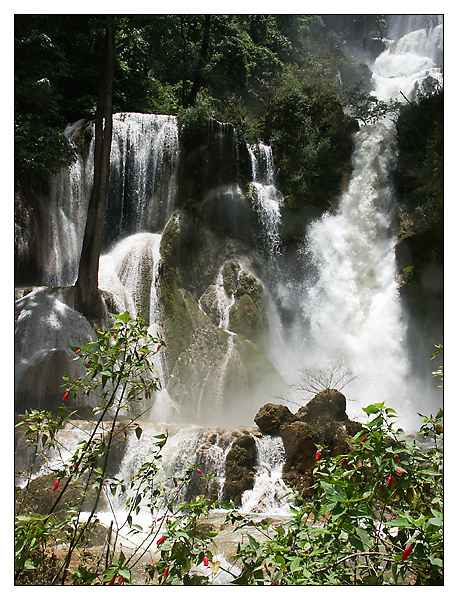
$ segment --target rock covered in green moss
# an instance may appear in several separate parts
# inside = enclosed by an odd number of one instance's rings
[[[279,404],[267,403],[259,410],[254,419],[255,422],[263,433],[270,435],[279,435],[282,428],[293,420],[295,418],[287,406]]]

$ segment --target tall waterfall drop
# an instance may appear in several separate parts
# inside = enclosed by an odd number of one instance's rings
[[[390,181],[390,169],[395,156],[395,125],[387,118],[374,124],[362,125],[356,136],[356,146],[353,158],[353,172],[347,190],[342,196],[337,210],[312,223],[306,233],[302,250],[309,276],[299,289],[292,290],[301,310],[297,314],[295,348],[302,346],[300,359],[307,368],[325,368],[330,365],[341,366],[357,377],[345,388],[349,400],[354,400],[353,409],[358,418],[362,417],[360,409],[370,403],[385,401],[387,405],[396,409],[402,424],[411,425],[410,418],[421,407],[409,363],[405,333],[405,323],[396,280],[395,244],[396,240],[392,225],[394,202]],[[412,98],[425,80],[441,81],[441,74],[434,61],[442,31],[442,24],[433,29],[412,31],[392,42],[371,65],[375,87],[373,93],[380,100]]]
[[[113,129],[110,166],[111,170],[107,204],[107,216],[105,226],[105,245],[118,241],[127,235],[148,231],[161,231],[172,212],[176,184],[175,180],[179,149],[177,118],[173,116],[132,113],[113,114]],[[84,159],[79,153],[76,161],[67,169],[63,169],[50,180],[50,196],[47,223],[41,245],[43,254],[42,263],[47,285],[72,285],[76,279],[86,219],[86,214],[93,174],[94,138]],[[65,132],[70,141],[74,140],[84,126],[84,121],[80,121],[67,128]]]

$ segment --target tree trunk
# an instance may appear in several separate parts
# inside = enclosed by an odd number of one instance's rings
[[[203,68],[205,65],[207,58],[208,49],[210,33],[211,15],[205,15],[204,31],[200,55],[192,87],[186,102],[185,108],[189,106],[193,106],[197,96],[197,94],[202,85],[203,77]]]
[[[76,284],[76,307],[92,324],[99,324],[103,318],[105,307],[98,285],[99,256],[100,256],[110,169],[110,159],[112,132],[112,99],[114,68],[114,40],[115,36],[112,16],[107,16],[104,57],[97,105],[95,117],[95,137],[93,186],[89,203],[85,231]]]

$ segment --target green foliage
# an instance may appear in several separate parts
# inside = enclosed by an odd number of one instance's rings
[[[360,85],[354,85],[344,92],[344,101],[350,115],[366,124],[376,122],[387,116],[394,120],[396,119],[402,106],[399,101],[391,99],[388,103],[379,99],[375,96],[362,90]]]
[[[396,124],[398,149],[398,163],[394,176],[399,195],[405,209],[409,212],[415,223],[415,229],[423,230],[443,221],[444,151],[443,147],[444,133],[444,118],[443,89],[435,88],[431,91],[423,91],[414,102],[403,105]]]
[[[25,418],[16,425],[22,427],[26,442],[34,446],[34,456],[29,471],[26,491],[17,507],[17,513],[15,534],[16,546],[15,578],[20,581],[25,570],[44,568],[46,553],[44,549],[51,538],[55,540],[63,538],[68,545],[68,552],[53,579],[53,583],[64,582],[72,554],[85,540],[85,533],[94,521],[94,516],[104,487],[114,491],[121,483],[108,477],[107,468],[109,455],[117,443],[125,438],[128,429],[134,429],[138,438],[141,434],[141,429],[135,422],[135,418],[120,422],[119,415],[121,410],[135,411],[141,404],[141,400],[159,388],[159,381],[150,360],[158,352],[163,342],[150,336],[141,317],[131,320],[127,312],[121,315],[114,315],[115,322],[107,332],[100,332],[97,340],[84,347],[71,347],[75,354],[75,360],[85,368],[85,376],[72,379],[64,375],[66,386],[61,407],[56,416],[41,410],[26,411]],[[41,461],[47,461],[47,451],[51,448],[59,449],[60,443],[57,439],[57,434],[73,414],[66,406],[77,400],[81,403],[81,395],[99,399],[93,410],[96,420],[87,439],[79,442],[72,456],[53,469],[56,479],[53,490],[54,500],[48,514],[42,519],[26,514],[25,507],[27,492],[35,465],[40,457]],[[88,520],[80,526],[79,519],[82,508],[81,504],[72,507],[66,520],[58,519],[54,516],[56,508],[67,489],[74,480],[82,482],[86,497],[91,489],[96,491]],[[100,577],[98,571],[93,577]]]
[[[163,341],[150,336],[142,318],[131,319],[127,311],[121,315],[113,315],[115,322],[107,332],[99,332],[99,338],[84,347],[72,346],[76,361],[85,367],[85,376],[72,379],[64,377],[66,383],[62,406],[56,415],[40,410],[28,411],[19,423],[26,441],[34,446],[35,454],[29,471],[26,489],[16,507],[15,532],[15,580],[17,584],[64,584],[70,576],[73,585],[128,585],[132,583],[132,570],[152,546],[160,549],[160,558],[153,566],[146,569],[147,582],[201,584],[208,583],[218,571],[219,565],[208,546],[215,534],[198,528],[199,520],[210,511],[203,495],[189,502],[180,502],[181,494],[195,472],[204,477],[195,465],[190,465],[184,474],[167,482],[159,477],[162,449],[167,441],[167,434],[158,434],[147,457],[130,482],[108,475],[107,466],[110,453],[132,433],[140,440],[143,432],[137,421],[139,414],[119,420],[120,409],[138,413],[143,400],[160,387],[151,359],[161,348]],[[81,396],[96,396],[99,400],[93,410],[96,419],[86,439],[78,443],[72,456],[54,468],[55,477],[53,506],[43,515],[30,514],[27,508],[27,491],[37,459],[46,460],[49,448],[63,449],[57,435],[73,414],[65,406]],[[128,558],[118,546],[118,537],[122,524],[108,530],[103,548],[104,562],[86,551],[89,530],[98,523],[96,513],[102,489],[107,496],[123,495],[127,512],[125,523],[131,535],[143,535],[143,539]],[[89,518],[81,520],[82,502],[68,504],[65,517],[56,514],[56,508],[72,481],[79,481],[85,490],[83,497],[91,502]],[[146,532],[135,521],[142,505],[150,508],[151,525]],[[67,550],[63,560],[56,557],[52,551],[55,544],[62,544]],[[211,561],[210,574],[197,573],[196,566]],[[76,566],[69,566],[76,552],[80,556]]]
[[[209,511],[206,498],[200,496],[190,502],[182,502],[177,505],[175,512],[165,519],[166,531],[163,536],[164,540],[160,544],[160,559],[151,567],[147,567],[147,573],[153,580],[155,576],[160,585],[205,585],[211,583],[211,576],[198,571],[196,567],[211,563],[212,573],[216,574],[220,566],[218,561],[213,561],[213,554],[208,547],[216,533],[212,531],[206,531],[198,527],[200,521],[203,516],[207,515]],[[189,475],[193,467],[188,471]]]
[[[439,368],[432,372],[432,376],[435,377],[440,377],[441,381],[440,387],[443,387],[444,369],[442,364]],[[435,350],[432,354],[430,358],[430,360],[434,360],[442,351],[443,353],[443,345],[441,344],[435,344]]]
[[[18,174],[32,172],[46,176],[69,164],[75,157],[62,131],[67,123],[90,115],[96,100],[100,75],[98,71],[98,42],[100,35],[100,25],[97,17],[81,15],[15,15],[15,22],[15,165]]]
[[[280,184],[291,203],[318,202],[322,205],[338,188],[343,173],[335,165],[349,161],[352,127],[344,117],[338,97],[337,68],[353,69],[330,35],[323,35],[323,20],[316,15],[211,15],[208,29],[207,15],[159,15],[116,15],[116,64],[113,98],[114,110],[179,114],[185,131],[192,132],[202,120],[211,117],[235,125],[241,142],[254,142],[261,138],[272,138],[280,164]],[[64,124],[82,118],[91,118],[94,113],[100,77],[100,60],[104,18],[96,15],[17,15],[15,24],[16,62],[15,79],[16,163],[20,170],[39,172],[47,176],[73,159],[72,153],[62,133]],[[295,73],[307,73],[307,91],[298,83],[299,97],[313,98],[314,109],[310,112],[301,103],[294,118],[270,118],[286,99],[290,69]],[[207,32],[208,44],[204,53],[203,42]]]
[[[371,420],[353,439],[353,450],[345,456],[329,456],[323,446],[315,470],[314,498],[298,507],[292,507],[293,516],[286,524],[277,527],[249,522],[264,535],[265,542],[247,534],[238,546],[237,557],[241,572],[233,583],[243,584],[312,585],[371,585],[396,584],[439,585],[443,580],[442,410],[434,417],[420,415],[423,421],[422,432],[433,444],[432,450],[424,451],[413,441],[401,442],[398,437],[403,431],[394,427],[390,421],[395,412],[381,403],[364,408]],[[228,518],[240,527],[247,527],[248,521],[233,511]]]
[[[290,74],[286,77],[282,86],[275,90],[263,116],[265,136],[272,146],[278,171],[278,181],[280,189],[285,193],[288,203],[294,207],[308,202],[322,208],[327,206],[339,189],[345,164],[349,165],[353,144],[351,135],[357,128],[356,122],[344,114],[342,105],[337,95],[331,88],[317,83],[298,70],[292,70]]]

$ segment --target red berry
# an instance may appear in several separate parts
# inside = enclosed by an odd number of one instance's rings
[[[403,561],[407,559],[407,558],[410,554],[411,553],[413,548],[411,544],[407,549],[405,549],[402,555],[402,559]]]

